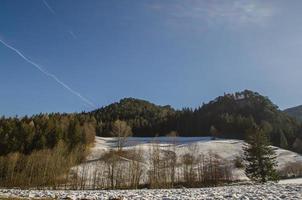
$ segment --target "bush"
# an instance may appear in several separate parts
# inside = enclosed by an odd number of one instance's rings
[[[291,163],[287,163],[282,169],[278,171],[280,176],[283,178],[289,178],[302,177],[302,162],[289,162]]]

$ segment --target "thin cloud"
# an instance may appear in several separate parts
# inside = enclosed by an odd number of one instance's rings
[[[218,1],[214,0],[210,1],[196,0],[177,0],[172,3],[168,3],[164,1],[159,1],[149,4],[148,7],[155,12],[160,12],[165,15],[171,20],[182,22],[184,20],[193,23],[197,23],[204,22],[210,25],[223,24],[232,26],[237,25],[251,25],[249,24],[261,25],[265,23],[274,16],[275,10],[273,6],[266,3],[262,1],[248,1],[242,0]]]
[[[44,5],[45,5],[50,12],[55,15],[56,15],[56,13],[52,7],[50,6],[46,0],[43,0]]]
[[[260,2],[254,1],[240,1],[236,0],[231,3],[212,4],[207,11],[206,15],[207,13],[208,18],[217,19],[233,24],[262,24],[264,23],[274,15],[274,9],[270,6],[264,4]]]
[[[51,78],[60,85],[68,91],[79,98],[81,100],[91,107],[94,108],[96,107],[93,103],[78,92],[73,89],[65,83],[62,81],[55,75],[42,68],[42,67],[30,59],[28,58],[17,49],[0,39],[0,42],[6,47],[12,50],[17,54],[24,60],[28,63],[35,67],[37,69],[42,73],[47,76]]]

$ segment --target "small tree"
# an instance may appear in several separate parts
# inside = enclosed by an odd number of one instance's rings
[[[169,148],[168,152],[165,159],[167,161],[168,165],[169,176],[171,184],[170,186],[173,188],[175,183],[175,181],[177,158],[176,150],[177,140],[178,133],[176,131],[172,131],[166,136],[169,137],[172,143],[170,147]]]
[[[212,139],[215,140],[216,140],[216,139],[219,135],[219,131],[214,127],[216,126],[211,126],[210,128],[210,132],[212,136]]]
[[[267,138],[266,134],[263,130],[258,128],[253,129],[248,131],[249,136],[247,140],[248,145],[243,147],[244,153],[244,159],[246,162],[246,166],[245,173],[251,180],[263,183],[267,181],[278,181],[278,176],[275,167],[277,166],[276,157],[274,150],[269,146],[269,142]]]
[[[107,167],[107,179],[110,183],[110,188],[114,190],[117,184],[117,177],[116,179],[117,173],[118,163],[120,159],[120,158],[117,152],[113,151],[109,151],[103,155],[101,159],[105,162],[105,164]]]
[[[117,137],[118,143],[118,150],[120,150],[121,151],[127,138],[128,137],[132,135],[132,131],[130,126],[128,126],[128,124],[124,121],[118,120],[113,123],[111,135],[115,137]]]

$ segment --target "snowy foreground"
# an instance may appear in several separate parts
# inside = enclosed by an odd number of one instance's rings
[[[11,190],[0,189],[0,198],[10,198],[17,197],[34,199],[35,198],[71,199],[130,199],[163,199],[167,200],[172,199],[240,199],[269,199],[273,200],[282,199],[292,199],[302,200],[302,184],[282,184],[268,183],[264,185],[250,185],[232,186],[209,188],[189,189],[185,188],[181,189],[153,190],[149,190],[145,189],[141,190],[124,190],[106,191],[102,190],[98,191],[53,191],[19,190],[9,189]]]

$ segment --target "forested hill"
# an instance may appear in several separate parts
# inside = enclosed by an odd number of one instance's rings
[[[94,141],[96,123],[94,118],[87,115],[77,114],[65,114],[53,113],[51,114],[41,114],[30,117],[16,118],[18,117],[10,118],[0,118],[0,156],[8,154],[13,152],[17,152],[25,154],[29,154],[34,151],[45,149],[51,149],[55,147],[60,143],[63,143],[70,151],[80,146],[84,146],[88,145]]]
[[[186,108],[181,110],[176,110],[169,106],[161,106],[142,100],[131,98],[127,98],[120,101],[90,112],[86,112],[75,114],[41,114],[30,117],[18,118],[0,118],[0,155],[4,155],[12,152],[21,152],[26,154],[38,149],[54,148],[61,140],[72,149],[79,144],[88,145],[93,141],[94,135],[103,136],[111,136],[113,123],[118,119],[126,122],[131,128],[134,136],[163,136],[168,134],[177,132],[178,136],[207,136],[212,135],[225,138],[245,139],[247,130],[255,126],[262,127],[269,134],[272,144],[277,146],[302,152],[302,130],[301,123],[287,114],[281,111],[267,98],[255,92],[247,90],[233,94],[226,94],[215,99],[194,109],[190,108]]]
[[[302,105],[298,106],[286,109],[285,111],[284,109],[284,112],[293,117],[301,121],[302,121]]]
[[[163,126],[171,117],[175,115],[176,111],[168,105],[166,106],[159,106],[151,103],[147,101],[138,99],[130,98],[125,98],[116,103],[111,104],[108,106],[98,109],[87,114],[91,115],[97,120],[98,124],[97,131],[97,135],[106,136],[110,136],[112,122],[118,119],[121,120],[126,121],[129,126],[131,126],[133,132],[135,136],[153,136],[157,134],[169,131],[166,127]]]
[[[254,92],[246,90],[247,91],[240,92],[233,94],[228,94],[218,97],[214,100],[195,109],[187,108],[180,110],[175,110],[169,106],[159,106],[146,101],[130,98],[122,99],[121,101],[91,112],[87,114],[96,119],[97,123],[97,135],[102,136],[110,136],[112,123],[118,119],[125,121],[131,126],[134,136],[161,136],[166,135],[173,131],[178,133],[181,136],[203,136],[216,135],[220,137],[229,138],[245,139],[247,130],[255,126],[263,127],[270,136],[272,143],[277,146],[292,149],[294,143],[298,137],[302,138],[301,129],[301,125],[298,121],[284,113],[266,97]]]
[[[246,90],[242,92],[233,94],[225,94],[193,111],[183,111],[184,114],[180,115],[178,124],[179,123],[186,127],[179,131],[182,133],[189,131],[187,134],[191,135],[200,134],[213,132],[221,137],[244,139],[246,131],[254,126],[258,126],[264,128],[269,135],[273,144],[285,148],[291,148],[297,137],[301,137],[301,124],[297,121],[281,111],[266,97],[254,92]],[[191,120],[188,121],[186,116],[191,116]],[[190,126],[192,129],[188,130]]]

